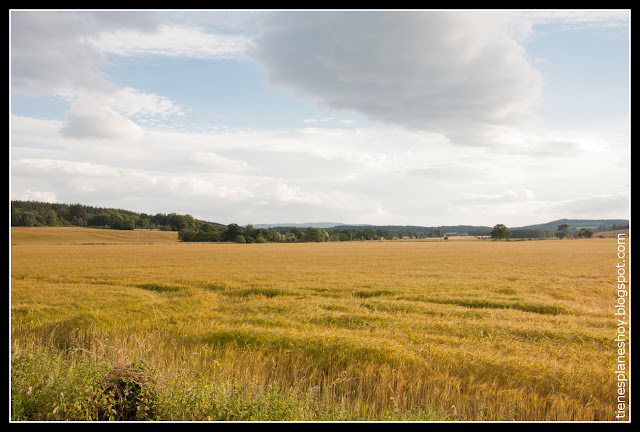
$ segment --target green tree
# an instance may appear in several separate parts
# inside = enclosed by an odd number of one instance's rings
[[[560,239],[562,239],[568,236],[569,236],[569,225],[567,224],[562,224],[557,227],[558,228],[555,235]]]
[[[202,241],[213,242],[217,242],[221,241],[221,233],[214,229],[208,232],[200,232],[199,231],[198,236],[201,240]]]
[[[432,237],[444,237],[444,232],[440,229],[438,229],[428,234],[430,235],[427,236]]]
[[[503,239],[508,239],[511,235],[511,233],[507,227],[503,224],[496,224],[491,232],[491,238],[499,240]]]
[[[87,214],[84,206],[80,204],[73,204],[68,207],[68,220],[71,220],[74,216],[78,219],[87,219]]]
[[[44,218],[47,226],[62,226],[62,224],[58,219],[56,212],[52,209],[47,209],[44,213]],[[85,225],[79,224],[79,226],[86,226],[86,222],[82,219],[80,219],[84,224]]]
[[[252,224],[248,224],[244,229],[244,234],[245,238],[251,238],[256,239],[260,234],[253,226]]]
[[[198,231],[207,233],[209,232],[216,231],[216,229],[209,223],[204,223],[199,227]]]
[[[151,227],[151,223],[147,215],[143,213],[136,221],[136,227],[142,229],[148,229]]]
[[[320,228],[308,227],[305,231],[304,240],[310,242],[324,242],[326,239],[326,233],[324,229]]]
[[[577,238],[592,238],[593,236],[593,232],[591,229],[585,228],[581,228],[579,232],[576,235]]]
[[[238,224],[232,223],[233,224],[229,224],[224,232],[223,237],[225,241],[235,241],[236,237],[240,235],[243,235],[243,229]]]
[[[125,217],[122,222],[121,225],[120,229],[125,230],[134,230],[135,228],[135,222],[132,218],[128,217]]]
[[[111,209],[107,211],[107,218],[108,222],[107,224],[113,229],[122,229],[122,225],[124,221],[123,217],[118,210]]]
[[[269,240],[274,242],[278,242],[281,241],[283,236],[282,237],[281,233],[275,230],[269,232]]]
[[[87,226],[87,222],[84,219],[73,216],[70,223],[75,226],[83,227]],[[49,225],[49,223],[47,220],[47,225],[50,226],[58,226],[56,225]],[[63,223],[60,223],[60,227],[62,224]]]
[[[193,231],[186,229],[182,229],[178,231],[178,240],[184,242],[189,242],[196,241],[196,233]]]
[[[12,226],[23,226],[30,227],[35,226],[37,221],[35,215],[30,211],[23,211],[22,209],[18,209],[15,214],[15,218],[12,214]]]
[[[30,212],[26,212],[23,218],[23,222],[24,226],[34,226],[38,223],[34,214]]]
[[[88,222],[88,225],[93,226],[106,226],[110,224],[110,216],[105,213],[95,214]]]
[[[176,231],[183,229],[195,230],[195,221],[192,216],[188,215],[179,215],[174,213],[168,214],[168,224],[171,228],[171,230]]]

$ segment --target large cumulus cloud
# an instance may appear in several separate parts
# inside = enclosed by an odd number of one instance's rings
[[[514,27],[509,14],[494,12],[425,11],[397,12],[342,12],[290,12],[273,14],[266,20],[261,35],[254,40],[253,57],[265,67],[271,84],[290,87],[298,94],[318,99],[320,104],[333,109],[358,111],[370,119],[403,126],[410,129],[435,131],[456,138],[458,142],[470,144],[469,139],[482,140],[483,128],[493,125],[513,125],[527,118],[526,109],[539,97],[543,79],[527,60],[525,51],[512,36]]]

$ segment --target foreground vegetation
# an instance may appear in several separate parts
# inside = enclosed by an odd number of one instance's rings
[[[614,374],[616,324],[611,307],[615,297],[615,239],[589,239],[575,242],[555,240],[528,242],[433,241],[258,244],[178,243],[176,232],[146,232],[144,240],[129,232],[129,237],[95,238],[114,231],[75,228],[11,228],[11,419],[18,420],[615,420],[616,386]]]

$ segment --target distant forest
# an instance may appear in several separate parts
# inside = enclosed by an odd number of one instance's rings
[[[182,229],[198,230],[204,223],[216,228],[224,227],[224,225],[195,220],[191,215],[180,215],[173,213],[167,214],[161,213],[150,215],[119,209],[94,207],[80,204],[65,204],[30,201],[11,201],[11,226],[38,226],[61,227],[69,226],[90,227],[124,230],[143,229],[155,229],[167,231],[178,231]]]
[[[151,215],[120,209],[94,207],[80,204],[67,204],[32,201],[11,201],[11,226],[88,227],[123,230],[148,229],[171,231],[178,231],[178,240],[186,242],[210,242],[231,241],[241,243],[255,243],[280,241],[291,242],[308,242],[370,240],[388,240],[402,238],[443,238],[454,235],[483,236],[490,236],[492,227],[458,225],[434,227],[406,226],[339,225],[331,228],[297,227],[288,227],[256,228],[251,225],[242,227],[234,223],[227,225],[194,219],[191,215],[168,214],[160,213]],[[558,226],[565,223],[568,229],[566,235],[578,233],[579,227],[589,227],[593,232],[629,228],[628,220],[571,220],[563,219],[546,224],[521,228],[509,228],[512,238],[549,238],[556,237]]]

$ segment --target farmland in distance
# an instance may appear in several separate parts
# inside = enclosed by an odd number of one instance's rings
[[[269,244],[179,243],[175,232],[123,232],[82,228],[11,228],[11,300],[12,418],[16,420],[85,420],[122,419],[116,398],[100,398],[115,369],[142,363],[147,374],[145,398],[137,399],[133,419],[175,420],[614,420],[616,401],[615,356],[616,239],[596,239],[527,241],[408,241]]]

